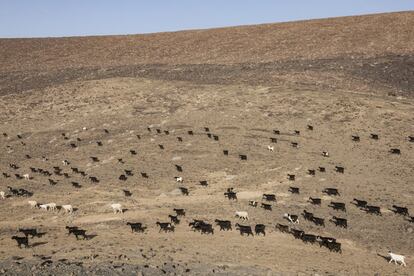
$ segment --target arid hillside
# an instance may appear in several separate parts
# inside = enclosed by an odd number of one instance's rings
[[[414,70],[414,29],[414,12],[396,13],[347,17],[295,22],[215,29],[141,35],[28,39],[0,39],[0,94],[20,92],[75,80],[87,80],[114,77],[145,77],[172,80],[189,80],[204,83],[225,83],[274,84],[285,83],[296,87],[302,84],[314,86],[328,90],[337,89],[346,89],[378,93],[378,90],[393,94],[412,94]]]
[[[26,39],[1,39],[0,46],[0,275],[380,275],[414,275],[414,36],[414,12],[396,13],[206,30],[126,36]],[[389,262],[388,250],[405,257],[406,267]]]

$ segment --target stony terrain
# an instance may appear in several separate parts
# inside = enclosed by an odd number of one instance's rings
[[[414,135],[414,59],[413,12],[399,13],[231,28],[147,35],[110,37],[0,40],[0,133],[8,133],[0,138],[0,170],[12,176],[0,179],[0,190],[8,192],[7,187],[24,188],[35,193],[29,198],[10,196],[0,202],[0,273],[10,275],[45,274],[158,275],[162,274],[245,275],[414,275],[414,224],[389,210],[393,204],[407,207],[414,216],[413,186],[414,144],[407,138]],[[335,237],[342,245],[342,254],[332,252],[316,244],[307,244],[275,229],[275,223],[289,224],[283,217],[284,213],[300,214],[305,209],[326,219],[326,228],[301,219],[297,228],[319,235]],[[229,219],[234,223],[243,223],[234,217],[234,211],[249,211],[250,219],[245,225],[266,224],[267,236],[242,237],[235,229],[226,233],[215,227],[214,235],[203,235],[190,229],[187,224],[194,219],[202,219],[212,223],[217,219]],[[20,249],[11,238],[19,227],[35,227],[44,234],[30,240],[30,248]],[[159,233],[156,221],[167,222],[173,208],[185,208],[187,213],[173,233]],[[72,204],[76,209],[73,215],[29,208],[28,199],[43,203]],[[275,193],[277,198],[272,211],[247,206],[250,199],[260,201],[263,193]],[[355,197],[381,207],[382,216],[370,215],[349,203]],[[55,175],[49,177],[30,172],[30,166],[53,171],[53,166],[60,166],[71,178]],[[64,229],[68,224],[85,228],[90,239],[78,241]],[[406,255],[407,268],[387,263],[387,250]],[[338,228],[328,220],[334,215],[348,218],[349,229]],[[126,221],[141,222],[148,227],[145,233],[132,233]],[[336,211],[327,206],[332,201],[346,202],[347,212]],[[339,188],[341,197],[330,197],[320,192],[327,187]],[[233,186],[239,200],[230,201],[222,194]],[[111,203],[121,203],[126,210],[123,214],[112,214]],[[316,207],[306,201],[310,196],[322,198],[322,206]],[[128,168],[135,174],[123,182],[117,178]],[[310,176],[306,171],[325,166],[327,172]],[[17,180],[14,173],[30,173],[32,180]],[[70,167],[78,167],[88,173],[86,178],[72,172]],[[189,188],[190,196],[182,196],[177,189],[180,185]],[[288,193],[289,186],[300,187],[300,195]],[[218,142],[208,137],[205,127],[220,138]],[[335,173],[335,166],[344,166],[345,174]],[[401,155],[390,154],[390,148],[400,148]],[[96,176],[101,182],[92,184],[88,176]],[[296,174],[296,181],[289,181],[286,174]],[[185,183],[176,183],[174,176],[182,176]],[[122,189],[131,190],[132,197],[125,197]],[[360,135],[361,142],[352,141],[351,135]],[[70,184],[78,181],[82,186],[79,190]],[[249,156],[245,162],[239,159],[240,153]],[[379,140],[370,139],[371,132],[379,135]],[[207,188],[198,184],[203,180],[209,181]],[[18,164],[19,170],[9,168],[10,163]],[[268,144],[276,147],[274,152],[267,151]],[[322,151],[329,151],[331,157],[322,157]],[[178,172],[174,165],[182,165],[183,172]],[[62,165],[64,158],[71,162],[70,166]],[[99,157],[99,162],[92,162],[91,156]],[[148,173],[148,178],[141,178],[141,172]],[[292,147],[291,142],[298,142],[299,148]],[[50,186],[48,178],[58,181]],[[223,155],[224,148],[230,151],[228,156]],[[313,131],[307,129],[307,125],[315,126]],[[278,136],[272,130],[281,130]]]

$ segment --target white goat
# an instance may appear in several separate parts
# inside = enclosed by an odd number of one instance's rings
[[[45,208],[40,205],[40,207],[44,209],[53,211],[56,210],[57,206],[56,203],[50,203],[46,204],[42,204],[46,206]]]
[[[245,211],[236,211],[235,213],[235,217],[245,220],[249,220],[249,217],[247,212]]]
[[[64,205],[60,206],[68,213],[71,214],[73,213],[73,209],[72,205]]]
[[[68,165],[71,163],[67,160],[63,160],[62,163],[67,166]]]
[[[323,151],[322,154],[324,157],[329,157],[329,152],[325,151]]]
[[[175,177],[177,182],[178,182],[182,183],[183,182],[183,178],[181,177]]]
[[[28,174],[24,174],[23,176],[26,180],[30,180],[30,175]]]
[[[117,212],[123,213],[122,206],[121,204],[111,204],[111,206],[114,212],[114,214],[119,213]]]
[[[393,261],[396,263],[394,264],[401,263],[401,265],[406,266],[405,260],[405,256],[397,254],[395,254],[390,251],[388,253],[390,257],[390,259],[389,263],[391,263]]]
[[[5,199],[5,192],[4,191],[0,191],[0,197],[3,199]]]
[[[46,204],[42,204],[38,206],[40,207],[39,208],[47,211],[48,209],[48,205]]]
[[[28,205],[29,204],[31,208],[36,208],[37,206],[37,202],[35,201],[28,201]]]
[[[267,148],[270,152],[273,152],[274,150],[274,146],[272,146],[268,145]]]

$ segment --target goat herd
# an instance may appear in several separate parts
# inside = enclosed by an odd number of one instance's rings
[[[318,243],[320,247],[325,247],[332,252],[342,253],[342,245],[336,238],[324,236],[306,232],[298,228],[300,217],[320,227],[325,227],[326,219],[309,212],[305,209],[299,214],[284,213],[283,217],[287,224],[278,223],[272,228],[283,233],[290,234],[295,238],[311,244]],[[61,176],[67,179],[71,178],[71,174],[62,170],[59,166],[53,166],[53,170],[41,168],[30,167],[30,173],[19,173],[21,168],[18,164],[10,163],[9,168],[15,173],[3,172],[4,178],[11,178],[13,174],[17,180],[32,180],[35,174],[47,177],[50,185],[57,185],[59,181],[52,178],[52,176]],[[240,220],[234,226],[242,236],[266,235],[268,225],[263,224],[247,225],[242,223],[249,221],[249,215],[247,211],[243,210],[234,212],[235,218]],[[188,226],[191,230],[204,234],[214,234],[214,224],[219,227],[219,231],[233,231],[233,226],[231,220],[221,219],[215,219],[214,223],[197,219],[193,219]],[[182,221],[182,217],[186,216],[186,210],[181,208],[174,208],[173,213],[168,216],[169,221],[157,221],[156,224],[159,228],[159,232],[174,232],[176,226]],[[39,203],[33,199],[28,201],[30,208],[38,208],[45,211],[63,210],[69,214],[73,214],[76,209],[69,204],[59,205],[53,202],[49,203]],[[262,194],[262,202],[249,200],[247,208],[261,208],[265,211],[271,211],[277,201],[276,194]],[[23,235],[11,237],[16,241],[18,246],[29,247],[29,236],[33,238],[41,235],[36,228],[19,228],[18,231]],[[364,212],[374,215],[381,216],[381,207],[369,204],[366,200],[354,198],[351,203]],[[25,189],[7,186],[8,192],[0,191],[0,196],[3,200],[10,197],[32,197],[35,193]],[[78,226],[66,226],[68,235],[72,234],[77,238],[88,239],[87,230],[82,229]],[[396,214],[404,216],[414,224],[414,217],[409,214],[408,207],[393,205],[391,210]],[[144,233],[149,227],[140,222],[131,221],[126,223],[134,233]],[[341,200],[330,201],[328,207],[343,213],[347,213],[347,204]],[[93,183],[101,182],[97,176],[89,175],[83,170],[76,167],[71,167],[71,172],[87,178]],[[345,217],[333,216],[328,221],[341,228],[347,229],[349,222]],[[327,187],[319,191],[333,198],[341,198],[341,193],[337,188]],[[225,199],[238,201],[237,192],[232,188],[228,188],[224,193]],[[390,260],[405,266],[404,256],[389,252]],[[322,198],[310,196],[307,203],[317,207],[322,206]],[[119,175],[118,180],[125,181],[134,174],[132,170],[125,169],[123,174]],[[119,202],[110,205],[114,213],[123,213],[124,210]],[[318,167],[318,169],[309,169],[306,173],[312,176],[318,171],[322,173],[326,172],[326,167]],[[211,133],[209,128],[205,126],[204,130],[209,138],[218,141],[220,137]],[[300,188],[292,185],[288,190],[291,194],[301,194]],[[189,196],[191,190],[187,187],[180,186],[179,191],[185,196]],[[81,138],[76,138],[76,141],[70,141],[68,147],[77,148]],[[170,131],[157,128],[154,133],[170,135]],[[390,148],[390,154],[401,155],[401,150],[396,148]],[[82,188],[82,183],[71,181],[73,188],[78,189]],[[245,163],[249,157],[245,154],[238,154],[239,159]],[[336,166],[335,171],[342,174],[346,172],[343,166]],[[288,174],[287,179],[293,183],[297,177],[293,174]],[[131,198],[132,194],[128,189],[123,189],[124,196]],[[183,176],[175,176],[176,183],[184,183]],[[379,140],[379,134],[370,134],[370,139]],[[91,162],[100,162],[99,158],[95,156],[90,156]],[[359,142],[361,138],[355,135],[350,138],[355,142]],[[320,155],[328,159],[330,152],[324,151]],[[270,137],[270,143],[277,143],[278,137]],[[61,162],[65,166],[70,166],[71,162],[65,159]],[[184,167],[175,164],[176,170],[181,173]],[[204,179],[199,185],[206,187],[210,184]],[[275,146],[268,145],[266,150],[273,152]],[[149,175],[145,172],[141,172],[141,177],[148,179]],[[16,136],[24,146],[23,135]],[[230,154],[228,149],[223,149],[223,155],[227,156]],[[66,133],[62,133],[63,140],[70,140]],[[280,130],[273,130],[273,134],[281,136]],[[408,136],[408,142],[414,142],[414,136]],[[291,142],[291,146],[295,148],[299,146],[297,142]],[[129,150],[130,155],[137,155],[136,150]],[[313,131],[314,127],[308,124],[307,131]],[[96,141],[98,148],[103,146],[102,141]],[[178,142],[183,142],[183,136],[176,137]],[[118,158],[117,163],[124,164],[123,158]],[[300,135],[300,130],[295,130],[292,135]],[[42,161],[47,162],[48,158],[42,155]],[[3,133],[3,136],[10,140],[8,133]],[[193,136],[194,132],[190,129],[187,134]],[[148,132],[154,132],[153,128],[147,127]],[[25,154],[26,159],[32,159],[31,155]],[[159,149],[163,150],[165,145],[159,144]],[[136,135],[137,139],[141,139],[141,135]],[[110,130],[104,129],[105,134]]]

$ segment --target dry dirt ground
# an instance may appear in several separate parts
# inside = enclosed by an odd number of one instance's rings
[[[359,93],[343,90],[333,92],[273,85],[269,86],[226,84],[208,84],[134,77],[129,78],[109,77],[101,80],[74,81],[18,94],[7,94],[0,97],[0,133],[7,133],[8,137],[1,136],[0,169],[13,177],[0,179],[0,190],[7,191],[7,186],[26,189],[35,193],[31,198],[9,197],[0,201],[0,272],[6,274],[131,274],[158,275],[163,274],[278,275],[414,275],[414,224],[389,210],[393,204],[404,206],[414,215],[414,143],[409,142],[407,137],[414,134],[414,99]],[[299,214],[305,209],[326,220],[326,227],[319,227],[301,218],[297,227],[310,233],[335,237],[342,245],[342,254],[330,252],[318,245],[305,244],[289,235],[275,231],[275,223],[288,223],[282,217],[284,213]],[[233,223],[241,222],[233,216],[236,210],[247,210],[251,218],[246,225],[262,223],[267,226],[267,236],[243,237],[235,230],[221,233],[216,226],[214,235],[203,235],[190,229],[187,224],[193,219],[202,219],[212,223],[217,219],[229,219]],[[156,221],[166,221],[173,208],[186,208],[186,214],[174,233],[159,233]],[[18,227],[35,227],[46,234],[30,240],[31,248],[19,249],[11,236],[17,234]],[[71,204],[77,209],[73,215],[30,208],[27,200],[35,200],[41,203]],[[51,187],[46,176],[30,172],[29,166],[52,170],[58,165],[71,177],[50,176],[59,183]],[[249,200],[261,201],[262,193],[276,193],[277,199],[272,211],[247,206]],[[349,203],[354,198],[359,198],[381,207],[383,216],[369,215]],[[66,225],[76,225],[86,229],[91,238],[77,241],[74,236],[67,236]],[[406,256],[407,268],[391,264],[384,258],[389,250]],[[349,229],[339,228],[327,220],[334,215],[348,218]],[[148,227],[144,234],[132,233],[126,221],[141,222]],[[90,176],[96,176],[101,182],[94,183],[70,170],[71,166],[81,168]],[[238,201],[230,201],[222,195],[229,186],[238,191]],[[346,202],[347,212],[335,211],[328,207],[330,201]],[[320,192],[327,187],[337,187],[341,197],[329,197]],[[122,214],[112,214],[111,203],[121,203],[127,210]],[[322,197],[322,207],[315,207],[306,202],[309,196]],[[126,181],[117,180],[125,169],[132,169],[135,174]],[[326,166],[327,172],[309,176],[306,170]],[[31,174],[32,180],[16,180],[14,173]],[[288,186],[300,186],[301,195],[293,195],[288,192]],[[178,186],[189,187],[190,195],[184,196],[177,193]],[[266,150],[272,136],[278,139],[273,152]],[[209,127],[211,133],[219,136],[219,142],[207,137],[204,127]],[[401,155],[389,154],[390,148],[401,148]],[[335,166],[345,166],[345,174],[335,173]],[[296,174],[296,181],[288,181],[287,173]],[[184,184],[177,183],[173,176],[183,176]],[[9,168],[9,163],[16,163],[20,167],[17,171]],[[129,189],[133,196],[125,197],[121,189]],[[351,141],[351,135],[360,135],[361,142]],[[80,182],[82,189],[73,188],[71,181]],[[200,180],[207,180],[209,184],[206,188],[199,185]],[[378,133],[379,140],[370,139],[370,133]],[[249,160],[241,161],[238,154],[246,154]],[[183,172],[176,172],[175,164],[183,166]],[[62,165],[64,158],[71,162],[70,167]],[[321,151],[329,151],[330,157],[322,157]],[[290,142],[299,142],[299,148],[293,148]],[[223,149],[229,149],[229,156],[223,156]],[[146,172],[150,178],[142,178],[140,172]],[[91,156],[99,157],[99,162],[92,162]],[[307,124],[315,126],[313,131],[307,130]],[[294,130],[301,130],[300,135],[293,135]],[[280,130],[280,135],[272,134],[275,129]],[[137,155],[131,155],[129,150],[136,150]],[[123,158],[124,164],[118,163],[117,158]],[[193,136],[186,134],[190,130],[195,131]],[[103,146],[97,146],[96,141],[102,141]],[[74,142],[78,148],[69,147]],[[44,155],[49,161],[41,161]]]

